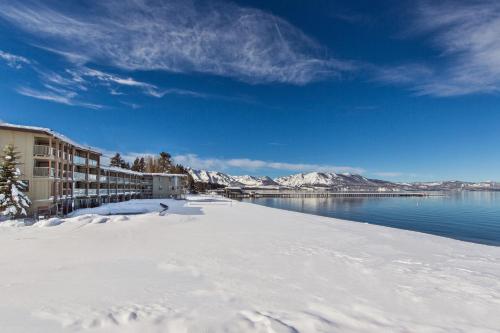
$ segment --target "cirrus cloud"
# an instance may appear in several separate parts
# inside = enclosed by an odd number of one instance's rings
[[[92,11],[83,9],[77,12],[67,12],[60,7],[37,2],[20,2],[0,1],[0,17],[37,36],[42,37],[46,43],[45,47],[64,55],[79,54],[78,61],[83,59],[114,66],[127,70],[160,70],[179,73],[197,72],[222,76],[253,83],[280,82],[300,85],[329,77],[334,77],[354,68],[351,63],[326,56],[323,48],[297,28],[285,20],[258,9],[243,7],[231,3],[221,2],[140,0],[109,0],[93,4]],[[76,58],[71,55],[68,60]]]
[[[0,50],[0,60],[2,60],[6,62],[8,66],[18,69],[22,68],[23,64],[31,64],[31,61],[25,57],[13,54]]]
[[[500,88],[500,3],[495,0],[482,0],[465,2],[453,1],[429,1],[423,0],[418,2],[414,11],[415,15],[409,28],[410,36],[425,36],[439,53],[434,63],[414,63],[383,67],[368,66],[377,80],[385,83],[402,85],[407,86],[418,95],[425,95],[441,97],[455,96],[479,93],[498,93]]]

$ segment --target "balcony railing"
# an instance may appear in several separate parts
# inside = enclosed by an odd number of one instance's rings
[[[88,181],[97,181],[97,175],[95,174],[90,174],[89,172],[88,177]]]
[[[86,174],[84,173],[78,172],[74,172],[73,175],[73,179],[77,181],[86,181]]]
[[[82,165],[86,165],[86,158],[84,157],[79,156],[75,155],[73,159],[73,163],[76,164]]]
[[[33,170],[33,176],[36,177],[54,177],[55,172],[54,168],[44,167],[34,167]]]
[[[102,176],[102,174],[99,178],[101,183],[107,182],[108,181],[108,177],[106,176]]]
[[[33,155],[46,156],[53,156],[54,154],[54,149],[51,147],[47,145],[34,145],[33,148]]]
[[[73,196],[86,196],[86,189],[82,188],[77,188],[73,189]]]
[[[97,195],[97,189],[88,189],[88,195]]]
[[[97,166],[98,163],[97,160],[95,160],[89,159],[88,162],[89,165],[92,166]]]

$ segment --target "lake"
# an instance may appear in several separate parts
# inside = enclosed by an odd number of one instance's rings
[[[444,196],[419,197],[363,198],[260,198],[242,199],[244,201],[271,207],[359,222],[363,222],[432,234],[477,243],[500,246],[500,192],[474,192],[464,191],[444,193]]]

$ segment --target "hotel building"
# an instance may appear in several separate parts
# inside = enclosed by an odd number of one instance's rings
[[[101,165],[102,153],[97,149],[84,146],[75,142],[63,135],[46,128],[0,123],[0,149],[11,143],[20,154],[19,167],[22,175],[21,179],[29,186],[25,192],[32,202],[29,214],[37,216],[45,215],[67,214],[75,209],[98,206],[103,203],[123,201],[138,198],[156,198],[183,197],[187,192],[187,176],[182,174],[152,174],[136,172],[129,170]]]

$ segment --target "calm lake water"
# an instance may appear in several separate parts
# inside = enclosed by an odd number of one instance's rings
[[[500,192],[451,192],[444,196],[400,198],[266,198],[244,199],[244,201],[271,207],[306,213],[380,225],[416,231],[478,243],[500,246]]]

